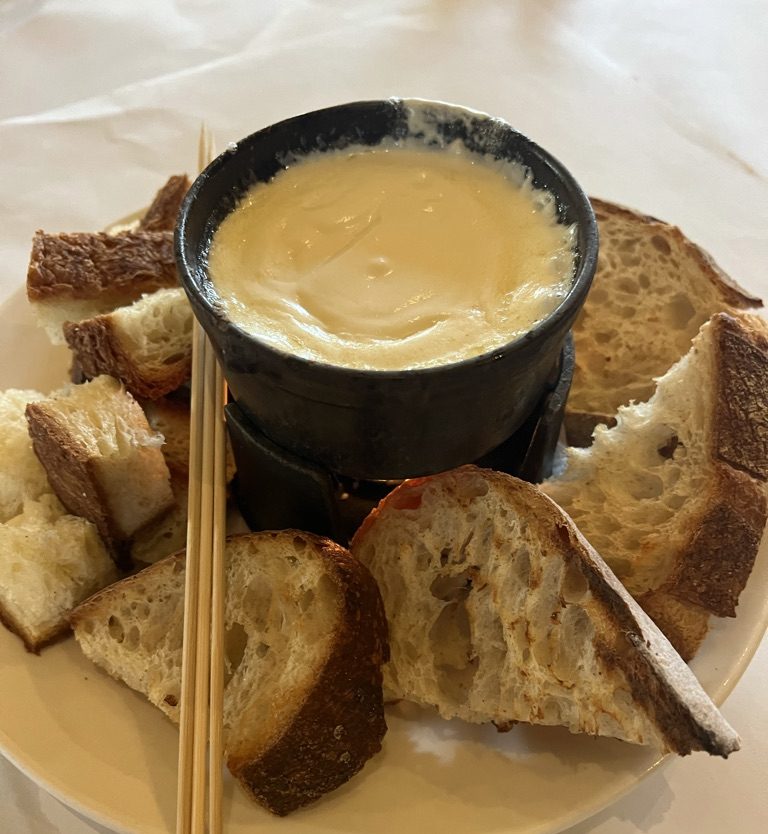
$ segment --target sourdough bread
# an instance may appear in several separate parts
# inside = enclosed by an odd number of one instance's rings
[[[38,321],[54,344],[64,344],[63,326],[66,321],[75,322],[101,315],[138,300],[142,295],[162,288],[178,286],[173,249],[173,230],[182,199],[189,187],[189,181],[185,174],[171,177],[157,193],[146,212],[136,214],[132,220],[114,224],[102,234],[49,234],[38,230],[33,240],[27,279],[27,295]]]
[[[137,300],[130,306],[118,308],[112,312],[77,322],[66,322],[63,326],[64,335],[77,363],[88,379],[105,374],[119,379],[134,396],[149,399],[156,399],[180,387],[190,379],[192,346],[191,341],[193,314],[182,288],[159,289]]]
[[[685,354],[701,325],[717,312],[745,310],[761,306],[761,301],[735,284],[704,251],[687,239],[678,228],[607,201],[592,199],[600,234],[599,265],[589,294],[574,327],[576,365],[567,407],[566,422],[569,444],[587,446],[596,423],[612,423],[617,408],[632,401],[646,401],[653,393],[655,380]]]
[[[504,474],[469,466],[434,476],[406,481],[383,500],[357,531],[350,548],[377,578],[390,627],[391,662],[385,667],[385,685],[395,696],[435,707],[443,717],[508,725],[516,721],[564,726],[573,732],[610,736],[683,754],[698,750],[725,756],[739,748],[738,738],[716,709],[680,657],[559,507],[533,486]]]
[[[568,448],[565,472],[542,485],[542,489],[568,512],[585,535],[686,660],[693,656],[706,633],[709,616],[732,616],[754,563],[766,519],[765,481],[768,476],[768,326],[760,317],[719,313],[703,326],[687,354],[660,378],[651,400],[618,409],[615,428],[597,427],[590,449]]]
[[[162,288],[178,286],[178,282],[173,249],[173,234],[168,232],[80,233],[49,234],[39,231],[34,236],[27,278],[27,296],[39,322],[55,345],[64,342],[62,329],[64,322],[86,319],[131,303],[145,294]]]
[[[367,570],[342,548],[326,539],[293,530],[232,537],[227,540],[226,648],[228,676],[224,696],[225,756],[230,770],[249,794],[275,814],[286,814],[348,781],[379,748],[386,729],[383,713],[380,666],[387,658],[387,633],[379,591]],[[76,638],[86,655],[110,674],[143,694],[177,723],[179,719],[184,583],[184,554],[177,554],[99,593],[72,613],[72,622]]]
[[[25,410],[34,451],[46,471],[53,490],[69,511],[94,523],[107,547],[119,564],[128,566],[128,542],[136,532],[174,505],[169,473],[161,451],[162,437],[151,430],[141,408],[116,380],[102,375],[88,383],[68,387],[44,400],[29,404]]]

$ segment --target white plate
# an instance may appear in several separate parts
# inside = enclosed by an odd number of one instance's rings
[[[629,790],[661,762],[653,752],[611,740],[574,736],[561,729],[520,726],[503,735],[491,728],[442,721],[424,711],[405,705],[388,712],[389,729],[382,751],[349,783],[310,807],[279,821],[249,801],[231,778],[225,781],[226,832],[348,834],[441,834],[448,830],[470,834],[554,833],[593,814]],[[48,791],[83,814],[122,833],[163,834],[174,829],[177,730],[144,699],[89,664],[71,639],[44,650],[40,657],[26,653],[18,639],[0,627],[0,748],[13,762]],[[716,621],[692,667],[713,699],[720,704],[741,677],[768,624],[768,559],[765,540],[749,586],[742,597],[737,620]],[[21,291],[0,307],[0,387],[37,387],[45,391],[60,384],[66,372],[66,351],[53,351],[33,325]]]

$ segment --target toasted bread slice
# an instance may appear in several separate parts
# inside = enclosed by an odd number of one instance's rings
[[[144,231],[171,231],[175,229],[176,221],[183,199],[190,186],[189,178],[185,175],[175,175],[170,177],[163,187],[159,190],[146,212],[139,222],[139,228]]]
[[[589,446],[593,429],[599,422],[611,425],[618,407],[633,401],[645,401],[653,394],[655,380],[685,354],[701,325],[717,312],[747,310],[763,306],[761,301],[734,283],[703,250],[687,239],[677,227],[603,200],[592,199],[600,234],[599,264],[592,287],[574,328],[576,367],[567,407],[566,422],[569,444]]]
[[[225,616],[229,677],[224,694],[225,749],[228,767],[249,794],[275,814],[284,815],[348,781],[379,748],[386,729],[382,706],[381,666],[387,657],[387,629],[379,592],[368,571],[342,548],[328,540],[294,530],[230,537],[226,546],[228,581]],[[145,695],[174,721],[179,721],[184,583],[184,557],[179,553],[107,589],[80,606],[71,616],[75,635],[86,655],[112,675]]]
[[[706,632],[709,616],[735,616],[735,607],[753,566],[766,520],[765,480],[768,475],[768,326],[760,317],[719,313],[703,326],[689,352],[660,379],[651,400],[619,409],[615,428],[598,427],[590,449],[568,449],[566,471],[541,487],[568,512],[585,535],[686,660],[693,656]]]
[[[135,397],[156,399],[178,388],[189,380],[191,371],[191,338],[193,314],[182,288],[160,289],[141,298],[130,306],[118,308],[112,312],[77,322],[66,322],[63,326],[64,336],[79,366],[89,379],[104,374],[118,378]]]
[[[69,631],[68,615],[72,609],[95,592],[118,579],[119,575],[94,526],[84,519],[67,514],[55,495],[48,493],[26,502],[21,513],[0,526],[0,621],[20,637],[29,651],[36,652]]]
[[[44,400],[28,404],[26,414],[34,450],[46,471],[53,490],[69,511],[94,523],[106,546],[121,565],[127,565],[128,541],[137,531],[173,506],[170,476],[161,451],[162,437],[151,430],[141,408],[116,380],[103,376],[82,385],[70,386]]]
[[[56,345],[64,342],[62,329],[64,322],[86,319],[132,303],[146,293],[179,285],[174,257],[172,232],[77,233],[49,234],[39,231],[34,236],[27,278],[27,295],[39,322]]]
[[[438,475],[404,482],[379,504],[356,533],[351,548],[379,582],[390,629],[391,661],[385,669],[385,686],[396,696],[436,707],[443,717],[504,725],[518,721],[567,727],[571,731],[614,737],[685,755],[697,749],[724,756],[738,749],[739,741],[674,649],[631,597],[563,511],[535,487],[504,474],[469,466]]]

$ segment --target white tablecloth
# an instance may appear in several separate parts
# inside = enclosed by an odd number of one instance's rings
[[[0,0],[0,301],[22,284],[33,230],[93,230],[136,209],[169,173],[194,169],[198,124],[205,118],[223,145],[280,118],[342,101],[404,95],[454,101],[504,117],[562,159],[589,193],[619,201],[680,225],[746,287],[768,298],[768,8],[762,0],[645,0],[641,4],[604,0],[465,0],[305,0],[218,2],[206,0],[114,0],[108,3],[74,0]],[[676,834],[680,832],[756,834],[768,830],[768,646],[765,641],[723,711],[743,736],[743,749],[726,763],[700,755],[672,762],[610,808],[572,830],[572,834]],[[0,758],[0,832],[19,834],[91,834],[105,830],[72,813]],[[22,361],[14,384],[24,385]]]

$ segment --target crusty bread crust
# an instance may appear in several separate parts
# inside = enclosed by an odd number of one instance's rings
[[[705,511],[698,524],[692,531],[688,547],[681,554],[675,573],[665,589],[679,599],[701,606],[718,617],[735,617],[738,599],[752,570],[767,517],[764,491],[752,480],[740,473],[722,468],[713,484],[712,495]]]
[[[183,199],[190,186],[189,178],[185,175],[175,175],[170,177],[166,183],[158,192],[139,223],[139,228],[144,231],[158,232],[163,231],[174,231],[176,220]]]
[[[660,630],[626,590],[564,512],[550,499],[541,493],[556,511],[552,518],[560,534],[571,546],[594,597],[601,605],[607,627],[601,629],[598,644],[599,653],[608,668],[619,667],[627,679],[634,699],[654,722],[670,751],[684,756],[699,749],[725,758],[740,747],[738,736],[725,720],[700,686],[690,670]]]
[[[191,371],[191,352],[178,356],[174,361],[151,367],[137,364],[132,354],[125,349],[109,313],[78,322],[66,322],[63,328],[65,339],[85,375],[91,379],[103,373],[119,379],[134,396],[151,400],[157,399],[178,388],[190,379]]]
[[[103,233],[64,233],[55,235],[37,231],[34,237],[27,277],[27,297],[32,302],[51,300],[110,300],[114,307],[130,303],[146,293],[162,288],[179,285],[173,249],[173,234],[169,232],[126,232],[114,235]]]
[[[683,756],[698,749],[726,757],[740,746],[738,736],[722,717],[700,686],[690,670],[657,627],[634,600],[562,509],[537,488],[502,473],[466,466],[439,475],[407,481],[390,493],[368,517],[353,538],[351,545],[353,552],[362,552],[364,543],[376,537],[378,524],[386,525],[392,517],[391,509],[419,510],[423,488],[431,482],[442,483],[448,500],[456,503],[457,513],[468,502],[464,496],[478,495],[475,484],[482,479],[515,506],[521,516],[536,524],[542,552],[561,554],[566,563],[576,565],[591,591],[591,599],[582,603],[595,627],[595,645],[606,670],[619,670],[626,679],[637,708],[645,713],[668,749]]]
[[[688,661],[696,654],[708,631],[710,612],[700,606],[685,601],[662,589],[657,589],[636,598],[639,604],[664,634],[683,659]]]
[[[768,479],[768,326],[763,319],[752,316],[742,315],[737,318],[721,312],[713,317],[713,326],[716,330],[717,376],[714,396],[715,412],[715,455],[725,463],[761,481]]]
[[[249,793],[276,815],[285,815],[345,783],[378,751],[387,728],[383,713],[381,665],[389,659],[386,618],[378,587],[367,569],[345,549],[330,540],[300,532],[301,537],[313,543],[327,565],[328,575],[338,590],[344,607],[339,615],[339,627],[321,674],[308,692],[304,702],[288,727],[277,727],[266,749],[255,751],[244,747],[228,755],[228,768]],[[277,538],[284,533],[267,533]]]
[[[711,456],[716,466],[703,510],[690,528],[688,544],[683,547],[668,580],[639,600],[683,657],[688,660],[694,656],[706,633],[704,614],[734,618],[739,597],[750,577],[768,515],[768,504],[763,483],[768,473],[768,351],[767,327],[761,320],[743,315],[736,317],[719,312],[712,318],[714,358],[711,404],[714,428],[711,440]]]

